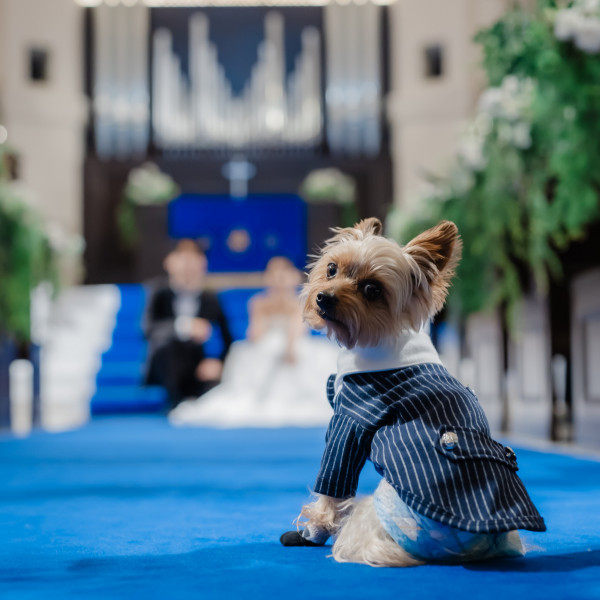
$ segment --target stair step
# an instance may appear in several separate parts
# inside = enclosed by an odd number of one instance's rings
[[[165,407],[167,399],[166,391],[162,388],[157,386],[153,386],[141,387],[137,385],[130,386],[114,385],[105,385],[95,393],[91,402],[91,415],[134,413],[149,412],[159,412]]]
[[[128,362],[108,362],[104,364],[98,373],[96,380],[97,387],[101,387],[105,385],[140,385],[142,380],[143,370],[143,364],[136,361],[130,361]]]

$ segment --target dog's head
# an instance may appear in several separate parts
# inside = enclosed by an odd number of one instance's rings
[[[382,225],[377,218],[368,218],[351,228],[333,229],[334,236],[326,242],[317,260],[311,265],[308,280],[303,289],[304,319],[315,329],[324,329],[346,348],[375,346],[387,339],[397,337],[401,331],[411,328],[417,330],[443,306],[454,270],[461,254],[461,241],[455,224],[445,221],[419,235],[403,247],[381,235]]]

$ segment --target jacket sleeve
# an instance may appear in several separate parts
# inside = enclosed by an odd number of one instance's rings
[[[142,328],[145,336],[155,348],[176,337],[175,324],[175,319],[171,309],[169,291],[165,288],[154,291],[151,295],[147,303],[142,319]]]
[[[201,306],[200,311],[198,316],[206,319],[218,325],[220,331],[222,342],[222,348],[218,356],[220,360],[224,360],[233,341],[227,318],[223,310],[217,294],[211,291],[205,291],[202,296]]]
[[[366,429],[349,415],[336,413],[331,419],[326,436],[326,447],[322,458],[320,470],[315,483],[314,492],[336,498],[344,498],[354,496],[357,488],[360,473],[370,452],[373,432]]]

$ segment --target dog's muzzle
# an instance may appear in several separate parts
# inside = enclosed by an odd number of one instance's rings
[[[322,291],[317,294],[316,299],[316,303],[320,310],[322,318],[333,318],[335,312],[335,308],[338,303],[338,299],[334,293]]]

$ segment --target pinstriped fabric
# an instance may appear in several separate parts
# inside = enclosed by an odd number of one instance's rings
[[[335,385],[336,374],[331,374],[327,381],[326,388],[327,398],[332,408],[334,407]]]
[[[423,515],[451,526],[477,533],[490,533],[521,529],[544,531],[545,525],[518,476],[516,460],[505,447],[491,439],[487,419],[474,394],[453,378],[443,366],[436,364],[422,364],[394,370],[349,374],[344,377],[341,392],[334,398],[333,377],[327,383],[328,398],[335,411],[326,434],[326,445],[314,492],[340,498],[352,496],[356,491],[359,475],[368,457],[377,470],[396,490],[404,502]],[[447,431],[458,435],[458,445],[452,449],[443,448],[441,438]]]

